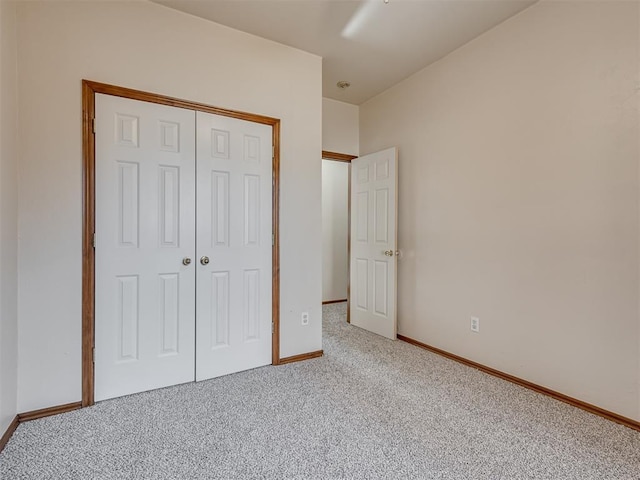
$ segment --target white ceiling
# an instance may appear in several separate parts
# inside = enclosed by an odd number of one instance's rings
[[[538,0],[389,0],[388,5],[381,0],[154,0],[157,3],[243,31],[316,54],[323,57],[323,96],[354,104],[360,104],[435,61],[536,2]],[[349,81],[352,86],[344,91],[335,85],[341,80]]]

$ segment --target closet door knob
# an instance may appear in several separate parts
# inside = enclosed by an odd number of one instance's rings
[[[209,262],[209,258],[206,256],[202,256],[200,259],[200,263],[203,265],[207,265]]]
[[[191,261],[191,259],[187,257],[184,257],[182,261],[183,265],[187,266],[190,265]]]

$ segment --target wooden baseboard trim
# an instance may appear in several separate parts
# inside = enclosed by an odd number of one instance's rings
[[[66,404],[22,413],[18,414],[17,418],[20,423],[34,420],[54,415],[68,412],[82,408],[82,402],[75,402]]]
[[[345,299],[332,300],[328,301],[323,301],[322,304],[323,305],[333,304],[338,303],[342,303],[347,302],[347,301],[346,297]]]
[[[542,386],[486,366],[451,353],[418,341],[409,337],[397,334],[397,338],[402,341],[409,343],[455,361],[523,387],[548,396],[614,422],[625,426],[634,430],[640,431],[640,422],[604,409]]]
[[[316,358],[323,356],[323,350],[319,350],[317,351],[311,352],[292,356],[280,359],[279,365],[297,362],[311,359]]]
[[[34,420],[62,413],[68,412],[82,408],[82,402],[75,402],[71,403],[32,411],[17,414],[5,432],[0,439],[0,452],[2,451],[17,428],[20,423]]]
[[[17,429],[19,422],[17,414],[9,425],[6,431],[0,439],[0,452],[2,452],[4,448],[15,431]]]

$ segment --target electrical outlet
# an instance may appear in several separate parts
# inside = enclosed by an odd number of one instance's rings
[[[480,319],[477,317],[471,317],[471,324],[470,322],[471,331],[478,333],[479,333],[480,325]]]
[[[304,325],[308,325],[309,323],[309,313],[307,312],[302,312],[301,319],[301,324]]]

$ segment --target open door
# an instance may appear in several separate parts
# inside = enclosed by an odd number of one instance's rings
[[[350,323],[354,325],[391,339],[396,339],[397,327],[396,302],[397,261],[397,148],[388,149],[352,160],[350,204],[351,213],[350,258]]]

